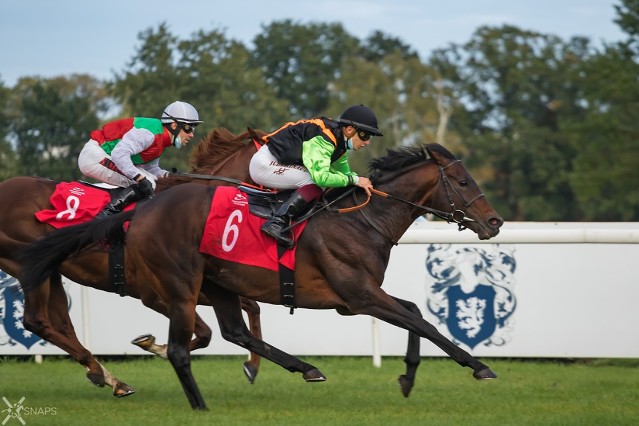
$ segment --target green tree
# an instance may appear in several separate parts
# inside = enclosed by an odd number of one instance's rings
[[[196,136],[203,136],[214,127],[224,127],[239,134],[248,126],[267,130],[278,125],[286,116],[286,102],[276,98],[274,90],[266,83],[260,70],[250,67],[250,52],[239,42],[228,39],[223,32],[217,29],[195,32],[189,39],[181,40],[171,34],[166,24],[160,24],[156,30],[149,29],[139,34],[141,45],[125,69],[117,75],[113,85],[114,94],[124,106],[123,110],[129,115],[159,117],[164,107],[175,100],[182,100],[190,103],[197,109],[204,124],[196,130]],[[193,148],[193,144],[186,149],[165,151],[162,161],[163,167],[173,167],[183,170],[188,169],[188,151]]]
[[[626,44],[607,46],[602,53],[594,57],[584,65],[583,80],[580,85],[584,93],[584,104],[588,106],[582,120],[574,123],[571,133],[572,137],[579,141],[580,148],[574,160],[574,169],[570,176],[570,182],[578,200],[585,220],[608,221],[639,221],[639,193],[635,188],[635,182],[639,182],[639,121],[636,116],[639,109],[639,64],[627,55]]]
[[[584,115],[583,96],[577,84],[582,62],[591,57],[593,52],[587,39],[573,38],[567,43],[556,37],[523,30],[510,26],[496,28],[484,27],[477,30],[470,41],[462,46],[454,46],[435,52],[430,62],[453,89],[465,108],[453,117],[450,125],[461,135],[468,152],[468,163],[472,170],[478,167],[480,182],[501,214],[508,220],[577,220],[580,214],[569,179],[573,159],[578,149],[577,143],[564,129],[565,124],[579,120]]]
[[[107,98],[102,83],[87,75],[76,75],[69,78],[61,77],[51,79],[25,78],[21,79],[12,91],[10,104],[12,112],[10,130],[11,137],[15,137],[15,142],[20,173],[50,177],[56,179],[78,179],[81,175],[77,166],[77,157],[83,145],[89,138],[90,131],[96,128],[99,122],[98,116],[108,108]]]
[[[176,53],[178,41],[177,37],[171,34],[166,23],[161,23],[155,31],[151,27],[137,35],[140,44],[133,57],[126,65],[123,71],[116,73],[110,88],[111,93],[122,108],[120,118],[128,116],[159,116],[166,105],[179,98],[180,89],[184,86],[184,82],[180,81],[178,74]]]
[[[438,141],[438,134],[442,117],[451,115],[450,104],[446,111],[439,111],[438,104],[443,93],[437,85],[437,75],[434,70],[421,63],[417,57],[407,57],[400,51],[395,51],[373,62],[360,57],[350,57],[344,63],[344,73],[331,85],[331,96],[330,111],[338,116],[344,108],[353,104],[362,103],[372,108],[377,114],[380,128],[385,135],[380,138],[374,138],[368,148],[352,156],[350,161],[353,168],[359,173],[365,172],[370,159],[385,154],[387,149],[400,145],[408,145],[416,143],[429,143]],[[447,145],[455,140],[452,134],[447,137],[443,131],[439,141]]]
[[[404,43],[401,39],[385,33],[379,30],[375,30],[362,42],[360,48],[358,57],[359,56],[363,57],[366,61],[374,62],[378,61],[391,54],[398,54],[405,59],[418,59],[418,55],[414,48]]]
[[[19,174],[19,170],[14,149],[8,139],[10,124],[7,114],[9,107],[10,90],[7,88],[0,82],[0,180],[3,180],[9,177],[14,176]]]
[[[345,69],[342,63],[343,59],[357,52],[359,47],[359,40],[346,32],[340,23],[313,23],[305,25],[288,20],[276,21],[263,27],[263,32],[254,38],[254,49],[252,53],[253,66],[262,70],[268,85],[274,88],[278,98],[289,102],[289,119],[311,117],[323,114],[327,111],[329,99],[329,86]]]
[[[620,0],[620,4],[614,6],[617,16],[613,21],[619,26],[622,31],[628,35],[628,39],[635,45],[635,48],[639,48],[637,44],[639,41],[639,0]]]

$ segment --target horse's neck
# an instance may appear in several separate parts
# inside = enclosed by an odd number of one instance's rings
[[[386,237],[391,243],[395,244],[406,231],[415,219],[411,217],[411,208],[409,205],[388,199],[378,199],[372,200],[363,213],[367,220],[375,229]],[[378,198],[374,194],[373,197]]]
[[[377,197],[374,194],[370,204],[371,210],[370,215],[375,222],[374,225],[379,228],[383,229],[388,238],[396,243],[416,219],[424,213],[424,212],[410,204],[389,198]],[[418,205],[428,205],[430,200],[434,196],[439,179],[432,179],[424,180],[420,182],[409,176],[402,176],[386,184],[380,185],[377,189],[388,194]]]
[[[252,156],[256,151],[253,145],[248,145],[232,153],[215,164],[210,165],[193,171],[196,173],[222,176],[240,180],[246,182],[250,183],[249,166],[250,160]]]

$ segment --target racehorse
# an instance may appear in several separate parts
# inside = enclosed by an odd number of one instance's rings
[[[449,340],[424,319],[415,303],[388,295],[381,288],[391,249],[417,217],[429,211],[474,231],[480,239],[488,239],[497,235],[503,222],[460,161],[439,144],[390,150],[387,156],[373,160],[370,165],[376,195],[368,199],[364,206],[353,213],[339,214],[326,208],[311,217],[297,242],[295,256],[296,308],[334,309],[341,315],[366,314],[408,330],[410,335],[406,357],[406,372],[399,380],[404,397],[411,391],[420,360],[419,337],[428,338],[460,365],[470,367],[476,379],[496,378],[495,372]],[[121,228],[132,215],[127,212],[106,219],[59,230],[26,249],[23,255],[28,266],[22,279],[25,292],[37,291],[38,287],[57,267],[89,258],[103,247],[104,240],[126,239],[126,279],[149,283],[170,307],[168,354],[192,409],[205,409],[206,405],[191,373],[188,343],[193,332],[196,301],[203,292],[212,303],[224,338],[261,355],[292,372],[301,372],[307,381],[320,381],[326,379],[314,366],[304,363],[250,335],[241,319],[239,295],[270,304],[280,304],[280,280],[276,271],[242,264],[201,253],[199,249],[214,195],[221,187],[186,184],[167,191],[138,207],[126,236]],[[233,212],[227,222],[229,231],[213,237],[222,245],[237,237],[239,216]],[[353,198],[343,198],[334,205],[343,209],[352,207],[362,200],[362,189],[357,189]],[[188,220],[173,221],[168,226],[165,219],[176,207],[188,213]]]
[[[54,230],[51,226],[36,220],[34,213],[51,208],[50,199],[58,182],[39,177],[17,177],[0,182],[0,269],[15,277],[20,277],[22,266],[15,256],[19,251],[30,243]],[[65,351],[86,368],[88,380],[101,387],[106,383],[112,387],[114,396],[125,396],[134,392],[132,388],[112,375],[107,369],[100,365],[90,352],[79,343],[69,316],[67,300],[60,274],[53,274],[49,282],[25,297],[24,324],[27,329]],[[207,134],[191,153],[190,160],[193,172],[204,175],[220,175],[249,183],[248,166],[250,159],[257,149],[253,141],[258,140],[262,133],[251,129],[237,136],[225,129],[215,129]],[[108,292],[116,291],[109,281],[107,269],[108,258],[102,253],[86,262],[71,262],[60,272],[77,283]],[[148,286],[131,282],[126,289],[129,296],[140,298],[145,294],[145,302],[149,307],[168,317],[168,307]],[[190,346],[191,350],[206,347],[211,340],[211,329],[197,316],[194,338]],[[247,312],[251,331],[261,337],[259,306],[253,301],[242,299],[243,309]],[[178,184],[195,180],[192,176],[173,175],[157,181],[157,193]],[[259,366],[259,357],[251,353],[251,359],[244,364],[244,372],[252,384],[255,379]],[[142,337],[137,339],[138,345],[161,356],[167,347],[155,345],[154,338]],[[196,181],[209,184],[222,182],[213,180],[204,180],[205,176]],[[203,294],[198,303],[209,306],[209,302]]]

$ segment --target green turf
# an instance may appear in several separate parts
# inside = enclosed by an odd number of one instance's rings
[[[484,360],[500,377],[496,380],[480,382],[472,378],[470,369],[460,367],[449,359],[427,358],[421,363],[415,386],[409,398],[402,397],[396,379],[405,370],[401,358],[384,358],[382,368],[374,368],[369,357],[303,357],[305,361],[317,366],[329,379],[323,383],[305,383],[300,374],[290,373],[264,360],[256,384],[249,385],[240,368],[245,357],[194,357],[193,371],[209,410],[205,412],[192,412],[169,361],[150,357],[103,361],[112,373],[136,389],[137,394],[121,399],[113,398],[108,388],[96,388],[85,379],[83,369],[76,363],[60,357],[48,357],[41,365],[12,358],[0,359],[0,396],[15,404],[24,395],[24,405],[33,411],[22,416],[27,425],[356,425],[601,425],[639,425],[639,360],[600,360],[587,362],[529,361],[496,359]],[[0,399],[0,425],[5,417],[5,403]],[[5,426],[20,425],[17,419],[10,419]],[[47,406],[50,413],[41,414]]]

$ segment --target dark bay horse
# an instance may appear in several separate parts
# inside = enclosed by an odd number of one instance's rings
[[[0,182],[0,269],[15,277],[20,277],[22,266],[15,256],[19,251],[32,242],[54,230],[52,226],[39,222],[34,216],[36,212],[52,208],[49,200],[59,182],[37,177],[17,177]],[[86,367],[88,380],[101,387],[106,383],[112,387],[114,396],[125,396],[133,393],[133,389],[106,370],[78,340],[68,313],[67,299],[61,281],[61,274],[53,274],[50,280],[37,290],[25,296],[24,324],[27,329],[70,354],[73,358]],[[215,129],[202,139],[191,153],[190,160],[193,173],[209,175],[220,175],[251,183],[248,173],[248,164],[256,149],[253,140],[258,139],[262,132],[250,130],[237,136],[225,129]],[[75,282],[108,292],[116,292],[108,279],[106,254],[99,254],[85,261],[69,262],[60,272]],[[165,316],[169,315],[168,306],[147,285],[131,283],[127,288],[128,295],[137,298],[144,298],[146,305]],[[197,316],[194,338],[190,345],[191,350],[206,347],[211,339],[211,329]],[[259,306],[253,301],[242,298],[242,306],[248,315],[251,331],[261,337]],[[188,181],[194,181],[193,177],[174,176],[158,180],[157,192]],[[244,366],[245,373],[252,383],[259,368],[259,357],[253,354]],[[153,339],[146,339],[139,344],[152,352],[161,354],[167,348],[153,344]],[[197,302],[204,305],[211,305],[204,294]],[[208,180],[195,180],[207,184],[223,184],[224,182]]]
[[[476,379],[488,379],[497,377],[490,368],[454,344],[423,318],[417,306],[412,302],[388,295],[381,288],[392,248],[415,219],[430,208],[447,212],[447,217],[474,231],[480,239],[488,239],[497,235],[503,222],[460,161],[438,144],[391,150],[388,155],[371,161],[372,181],[380,196],[373,196],[363,208],[347,215],[325,209],[310,219],[296,246],[296,306],[300,308],[334,309],[341,315],[369,315],[410,331],[406,358],[406,373],[399,378],[404,396],[410,392],[420,360],[419,345],[421,337],[429,339],[460,365],[470,367]],[[100,248],[105,239],[126,238],[127,279],[149,283],[170,307],[168,355],[193,409],[205,409],[206,405],[191,373],[189,343],[195,325],[195,307],[200,293],[204,293],[212,303],[224,338],[261,355],[292,372],[301,372],[307,381],[322,381],[325,377],[313,366],[302,362],[252,336],[242,321],[239,295],[270,304],[280,304],[280,288],[278,274],[272,270],[236,263],[200,253],[198,249],[216,188],[193,184],[187,184],[167,191],[138,207],[128,232],[123,236],[122,226],[131,217],[128,212],[103,220],[63,229],[34,244],[23,253],[27,267],[23,280],[24,292],[35,291],[58,266],[83,260]],[[357,200],[346,198],[337,203],[337,207],[349,207],[363,200],[363,191],[357,190]],[[166,217],[175,213],[177,205],[184,218],[167,224]]]

